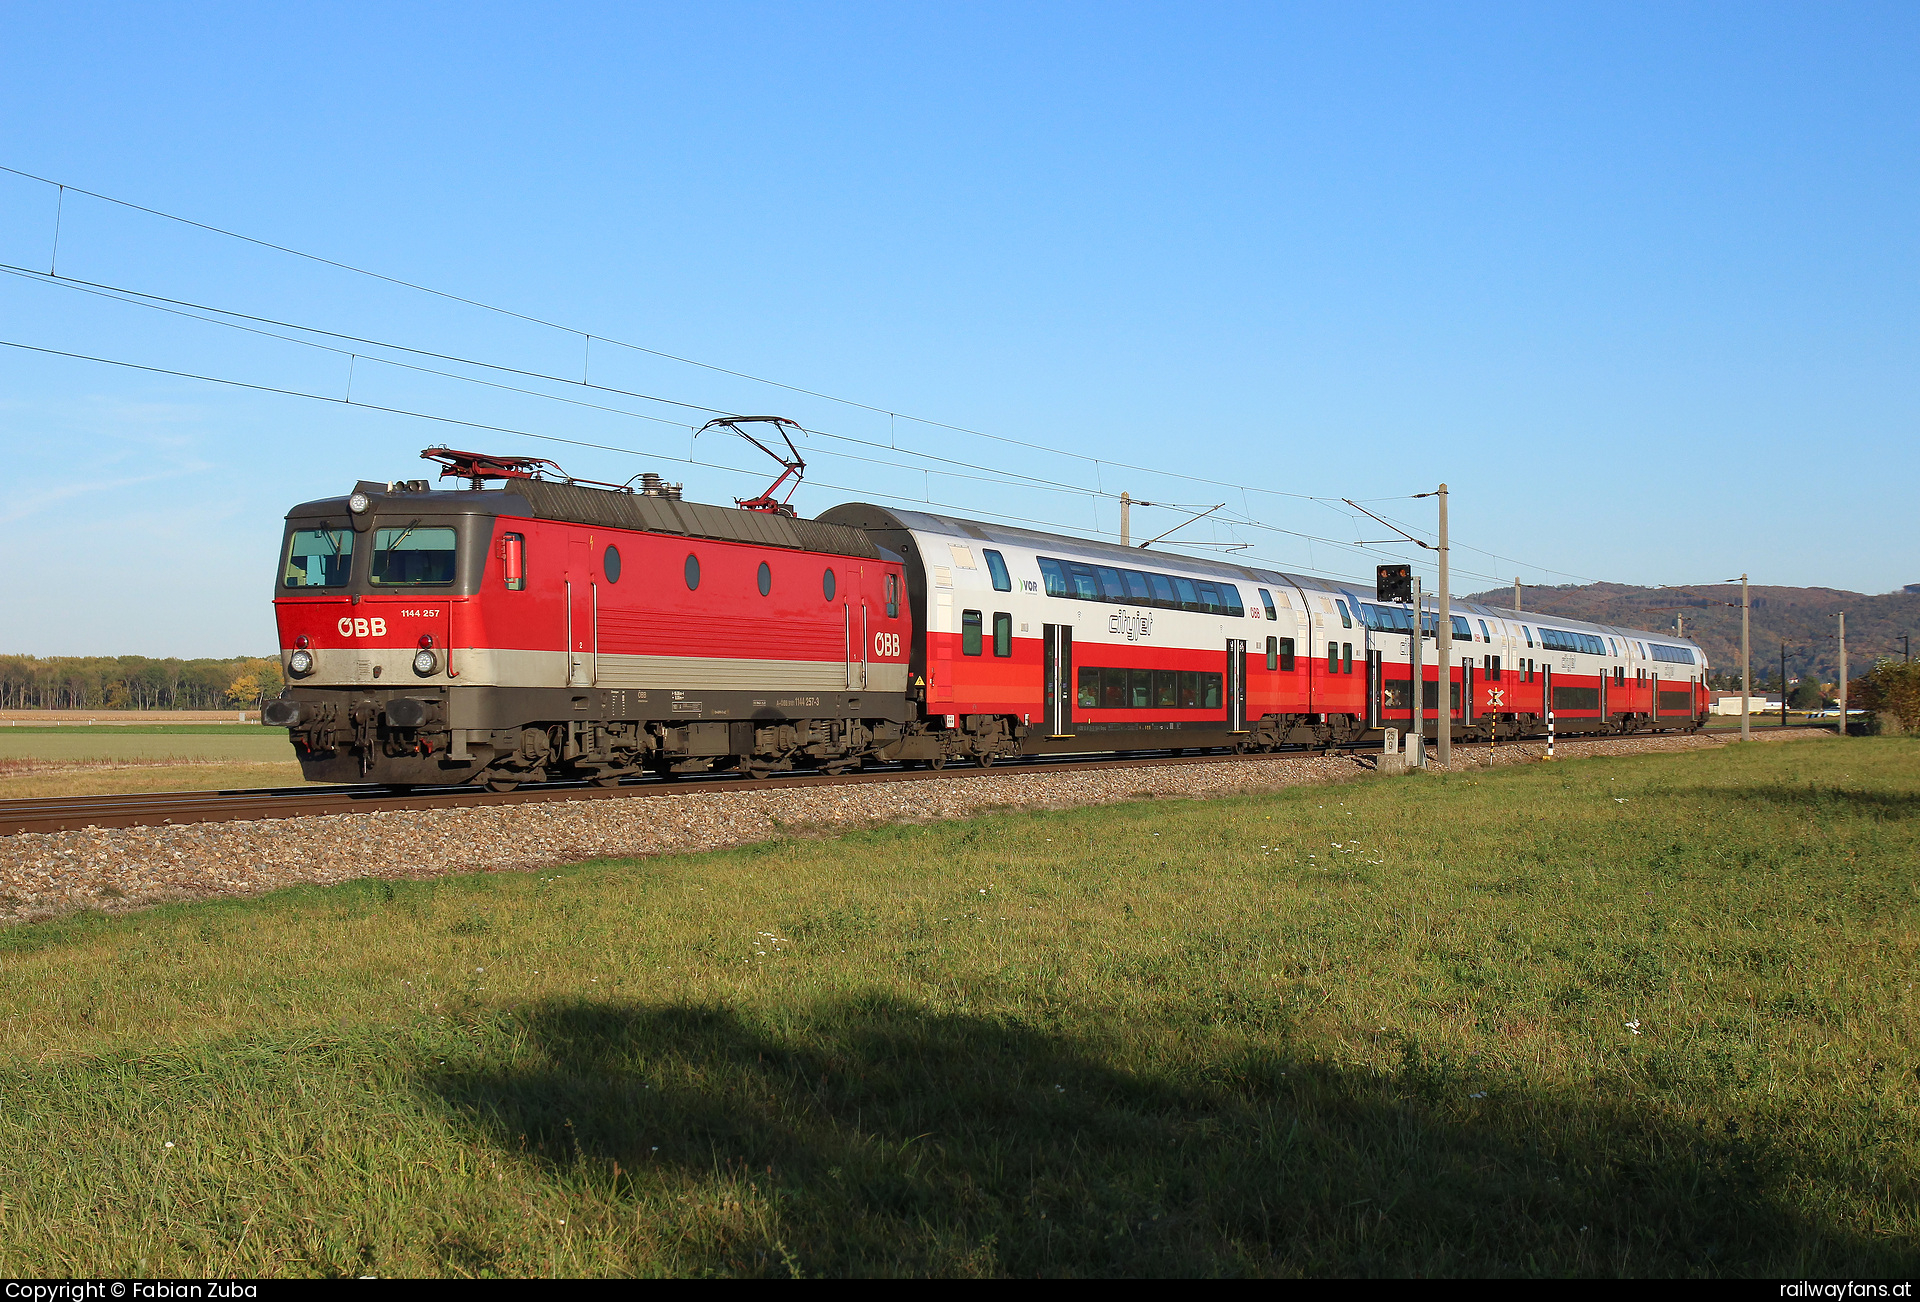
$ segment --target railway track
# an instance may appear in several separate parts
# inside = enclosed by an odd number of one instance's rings
[[[629,778],[613,788],[563,781],[496,794],[470,786],[416,789],[402,793],[380,785],[268,788],[203,792],[168,792],[0,801],[0,835],[143,826],[158,826],[537,803],[636,799],[704,791],[772,791],[795,787],[872,784],[1028,772],[1058,772],[1298,758],[1323,752],[1303,747],[1242,755],[1225,750],[1179,755],[1164,753],[1100,759],[1034,757],[996,763],[992,768],[950,767],[939,770],[890,768],[838,775],[793,773],[749,781],[732,772],[664,779],[659,777]],[[1618,740],[1612,736],[1559,739],[1562,750],[1578,749],[1584,742]],[[1371,751],[1378,743],[1364,743],[1340,749],[1349,754]]]

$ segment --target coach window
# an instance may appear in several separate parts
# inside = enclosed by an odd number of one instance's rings
[[[1486,670],[1487,676],[1490,681],[1497,682],[1501,681],[1502,675],[1502,658],[1498,656],[1490,656],[1487,661]]]
[[[1155,605],[1165,608],[1177,608],[1178,600],[1170,576],[1150,572],[1147,576]]]
[[[1338,672],[1338,644],[1329,640],[1327,644],[1327,671],[1330,675]]]
[[[885,580],[885,606],[887,618],[891,619],[898,618],[899,611],[898,592],[899,580],[897,575],[889,573]]]
[[[770,595],[772,584],[772,576],[769,564],[763,560],[758,566],[756,578],[758,590],[763,597]]]
[[[517,591],[524,590],[526,585],[525,568],[525,535],[518,533],[506,533],[502,537],[498,552],[502,563],[502,574],[504,585],[508,590]]]
[[[1278,646],[1279,638],[1269,636],[1266,640],[1266,667],[1269,672],[1278,670]]]
[[[1071,578],[1071,595],[1084,600],[1095,601],[1101,600],[1101,592],[1099,580],[1092,567],[1079,563],[1069,562],[1068,571]]]
[[[1480,628],[1483,642],[1490,644],[1492,640],[1488,627],[1484,618],[1477,621]]]
[[[602,573],[609,584],[617,584],[621,576],[621,558],[616,546],[608,545],[603,554]]]
[[[1187,611],[1197,611],[1201,609],[1199,597],[1191,580],[1176,577],[1171,580],[1175,589],[1178,608]]]
[[[962,651],[965,656],[978,656],[982,654],[982,613],[977,610],[962,610]]]
[[[1266,588],[1259,588],[1257,591],[1263,605],[1267,619],[1271,621],[1277,621],[1277,610],[1271,593]]]
[[[1128,598],[1125,583],[1117,569],[1110,567],[1099,567],[1097,571],[1104,600],[1115,603],[1124,603]]]
[[[1342,643],[1342,673],[1347,674],[1352,674],[1352,643]]]
[[[1346,604],[1344,600],[1336,600],[1335,604],[1341,617],[1343,628],[1349,629],[1353,628],[1353,621]]]
[[[1218,585],[1222,594],[1226,601],[1227,613],[1237,617],[1246,617],[1246,606],[1236,586],[1228,583],[1222,583]]]
[[[1011,583],[1009,571],[1001,553],[991,549],[982,549],[987,563],[993,588],[998,591],[1011,591]]]
[[[1526,644],[1529,649],[1534,648],[1534,641],[1532,633],[1529,627],[1523,624],[1521,625]]]
[[[1046,595],[1065,598],[1070,595],[1066,575],[1059,561],[1041,556],[1037,562],[1043,577],[1043,585]]]
[[[684,561],[683,572],[686,585],[690,590],[695,590],[699,586],[700,578],[700,566],[696,555],[689,553]]]
[[[451,584],[454,578],[455,530],[451,528],[426,528],[411,526],[376,530],[369,581],[374,587],[407,587],[440,586]]]
[[[1280,669],[1284,672],[1293,672],[1296,667],[1295,638],[1283,637],[1279,639]]]
[[[1097,708],[1100,703],[1100,668],[1083,666],[1078,671],[1077,705],[1082,708]]]
[[[993,636],[994,656],[1003,658],[1010,657],[1013,652],[1012,617],[1010,613],[995,612],[993,618]]]
[[[835,572],[831,567],[823,570],[822,586],[823,596],[826,601],[831,602],[834,598],[837,584]]]
[[[1152,597],[1146,574],[1142,572],[1129,570],[1122,572],[1129,597],[1137,604],[1151,604]]]

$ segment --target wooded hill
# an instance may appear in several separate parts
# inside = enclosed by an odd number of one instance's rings
[[[1895,593],[1872,595],[1826,588],[1751,586],[1751,642],[1755,690],[1778,683],[1781,643],[1788,644],[1787,677],[1793,680],[1811,671],[1826,683],[1838,677],[1837,613],[1846,612],[1849,675],[1864,675],[1880,657],[1903,658],[1902,635],[1920,633],[1920,594]],[[1705,647],[1714,670],[1710,680],[1716,685],[1736,685],[1721,674],[1739,675],[1740,585],[1709,585],[1680,589],[1654,589],[1611,583],[1522,588],[1521,605],[1527,611],[1655,631],[1673,631],[1677,617],[1684,616],[1685,635]],[[1467,600],[1510,608],[1514,600],[1511,586],[1468,595]]]

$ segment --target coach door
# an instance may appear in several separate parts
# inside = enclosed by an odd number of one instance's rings
[[[576,536],[569,538],[565,586],[568,687],[587,687],[594,683],[597,656],[597,582],[592,567],[590,538]]]
[[[1246,644],[1244,639],[1230,639],[1227,643],[1227,693],[1230,716],[1230,731],[1237,733],[1246,731],[1245,721],[1246,709]]]
[[[1072,736],[1074,678],[1073,661],[1073,629],[1071,625],[1045,624],[1043,628],[1044,652],[1044,686],[1046,725],[1049,736],[1056,737]]]

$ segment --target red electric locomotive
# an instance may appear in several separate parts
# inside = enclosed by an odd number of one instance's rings
[[[1324,579],[857,503],[802,521],[766,494],[736,509],[689,503],[651,474],[635,489],[544,478],[548,463],[428,450],[471,488],[434,492],[425,481],[359,484],[349,496],[302,504],[288,514],[275,596],[287,690],[263,712],[268,724],[287,727],[308,779],[405,785],[482,782],[496,790],[564,776],[611,784],[634,772],[841,770],[870,761],[979,762],[1026,754],[1344,744],[1413,724],[1412,610]],[[1697,646],[1671,637],[1458,604],[1445,725],[1432,649],[1424,653],[1423,724],[1463,740],[1543,733],[1550,709],[1562,734],[1696,727],[1705,719],[1704,658]]]

